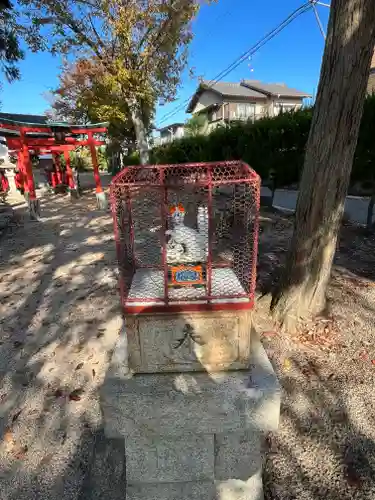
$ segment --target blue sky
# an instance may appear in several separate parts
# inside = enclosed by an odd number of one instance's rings
[[[183,73],[177,101],[157,108],[156,123],[160,123],[166,113],[175,109],[182,102],[192,95],[197,86],[197,77],[201,76],[207,79],[212,79],[242,53],[253,45],[268,32],[274,28],[295,9],[303,4],[303,0],[222,0],[217,0],[217,4],[203,5],[193,26],[195,37],[190,48],[189,66],[194,68],[196,78],[192,79],[187,70]],[[313,94],[316,90],[318,81],[324,42],[313,13],[309,11],[295,20],[282,32],[269,42],[254,55],[251,61],[246,61],[226,77],[224,81],[239,81],[243,78],[256,79],[268,82],[284,82],[288,85]],[[20,65],[22,80],[13,84],[4,83],[0,98],[3,112],[28,113],[43,113],[49,106],[43,95],[51,88],[56,87],[61,60],[46,53],[33,54],[27,53],[26,58]],[[188,117],[183,110],[162,124],[164,126],[172,122],[184,121]],[[329,9],[325,7],[317,7],[325,29],[327,24]]]

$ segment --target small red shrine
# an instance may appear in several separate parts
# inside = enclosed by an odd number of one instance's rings
[[[88,146],[91,153],[96,189],[96,194],[99,208],[106,208],[106,199],[101,182],[97,157],[96,146],[105,145],[104,136],[107,131],[108,123],[103,123],[80,125],[48,121],[47,116],[35,115],[28,115],[5,113],[0,113],[0,136],[5,137],[10,154],[17,154],[17,167],[23,180],[24,193],[29,205],[30,215],[34,218],[38,218],[40,209],[36,194],[30,154],[52,154],[54,162],[54,172],[57,184],[62,182],[62,175],[60,165],[60,155],[64,154],[65,164],[65,181],[72,195],[77,192],[77,187],[71,166],[69,152],[80,146]]]

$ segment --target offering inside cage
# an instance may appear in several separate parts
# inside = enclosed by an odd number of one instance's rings
[[[126,312],[136,314],[143,311],[157,311],[179,309],[197,310],[214,308],[219,309],[243,309],[252,308],[255,288],[260,178],[246,163],[239,161],[195,164],[157,165],[127,167],[116,176],[111,185],[111,200],[120,276],[120,285],[122,302]]]
[[[205,287],[206,283],[206,271],[202,265],[185,265],[171,266],[169,268],[169,281],[168,285],[175,288],[190,286],[195,288],[200,287]]]
[[[184,224],[185,210],[182,204],[170,206],[170,216],[172,220],[173,230],[167,230],[166,234],[169,238],[166,251],[167,255],[168,273],[169,280],[167,285],[176,289],[184,287],[191,287],[198,288],[206,286],[206,267],[204,263],[207,261],[208,253],[208,212],[207,207],[198,207],[197,230]]]

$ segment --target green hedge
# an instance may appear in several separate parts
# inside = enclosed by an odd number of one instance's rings
[[[155,148],[152,152],[152,163],[170,163],[215,161],[241,159],[245,161],[260,174],[263,179],[268,179],[271,171],[273,172],[277,185],[286,185],[297,181],[303,164],[304,150],[310,126],[312,113],[311,108],[291,113],[285,113],[273,118],[265,118],[252,123],[235,123],[229,126],[220,126],[208,135],[195,137],[187,137]]]
[[[219,127],[206,136],[188,137],[154,148],[151,154],[151,162],[161,164],[191,162],[198,162],[242,159],[258,172],[264,181],[269,180],[271,172],[275,182],[275,187],[289,186],[298,182],[302,171],[306,144],[312,119],[312,108],[285,113],[275,117],[262,119],[252,123],[235,123],[229,126]],[[366,98],[364,111],[352,174],[352,183],[365,183],[370,184],[374,183],[375,147],[375,95]]]

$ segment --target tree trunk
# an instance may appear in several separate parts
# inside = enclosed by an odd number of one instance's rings
[[[295,329],[299,318],[317,314],[324,309],[326,292],[336,247],[359,130],[375,39],[375,0],[332,0],[328,30],[316,103],[306,151],[304,166],[296,209],[294,231],[285,267],[272,299],[271,308],[277,321],[290,330]]]
[[[367,214],[367,229],[372,229],[373,225],[372,224],[373,215],[373,211],[375,203],[375,192],[371,197],[369,202]]]
[[[141,165],[145,165],[149,163],[149,156],[147,136],[147,130],[144,121],[142,110],[138,103],[133,99],[129,104],[131,115],[132,120],[134,127],[139,152],[140,156],[140,161]]]

